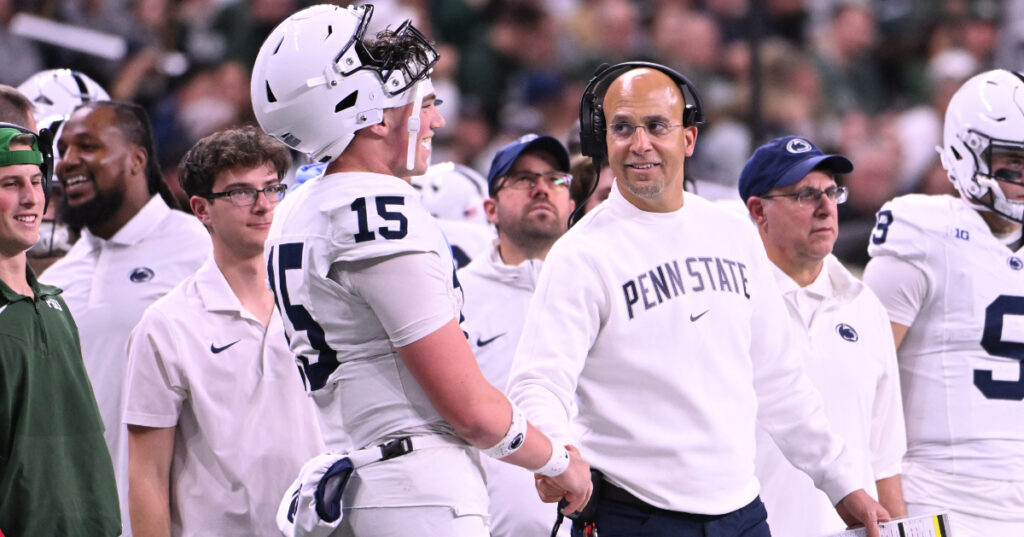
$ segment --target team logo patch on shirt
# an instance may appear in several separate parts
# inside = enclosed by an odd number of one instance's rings
[[[845,323],[840,323],[836,325],[836,330],[839,336],[843,339],[850,342],[855,342],[859,340],[859,336],[856,330],[851,326]]]
[[[1015,256],[1012,256],[1007,259],[1007,262],[1010,268],[1016,271],[1020,271],[1020,270],[1024,269],[1024,262],[1020,258]]]
[[[51,308],[59,311],[63,311],[62,307],[58,301],[51,297],[45,297],[44,302]]]
[[[137,267],[130,272],[129,279],[135,283],[143,283],[152,280],[155,274],[151,268],[145,267]]]

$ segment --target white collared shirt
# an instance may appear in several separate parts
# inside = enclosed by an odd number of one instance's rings
[[[324,449],[313,403],[304,391],[294,356],[290,353],[279,314],[275,307],[267,328],[241,305],[211,256],[196,273],[146,310],[130,339],[124,422],[149,427],[177,427],[171,473],[171,512],[172,536],[243,536],[276,534],[275,514],[282,495],[304,463]]]
[[[901,459],[906,449],[905,431],[899,384],[898,368],[888,317],[880,302],[870,290],[850,274],[834,256],[829,255],[818,276],[809,286],[802,288],[773,263],[774,275],[787,306],[790,320],[805,337],[792,343],[806,349],[804,367],[809,378],[821,394],[831,428],[846,442],[848,452],[857,462],[859,485],[877,499],[876,481],[899,474]],[[841,531],[846,527],[827,496],[817,488],[808,476],[791,465],[765,430],[758,427],[755,469],[773,533],[790,537],[815,537]]]

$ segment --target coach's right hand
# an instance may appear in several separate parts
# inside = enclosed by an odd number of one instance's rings
[[[566,471],[556,477],[535,476],[535,484],[542,501],[550,503],[556,502],[564,498],[569,504],[561,511],[567,515],[579,511],[586,505],[590,498],[593,488],[590,472],[590,466],[582,457],[580,452],[572,445],[565,446],[570,455],[570,465]]]

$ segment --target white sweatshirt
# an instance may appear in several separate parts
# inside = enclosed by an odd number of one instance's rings
[[[509,394],[538,428],[560,442],[576,444],[593,467],[602,470],[610,481],[652,505],[676,511],[721,515],[746,505],[759,493],[754,475],[755,421],[758,417],[792,462],[810,475],[834,503],[860,487],[856,469],[841,440],[830,432],[819,395],[801,369],[802,360],[764,249],[750,222],[728,213],[696,195],[687,194],[684,207],[668,214],[639,211],[614,189],[608,202],[595,209],[556,243],[546,259],[512,367]],[[569,421],[574,393],[580,411],[571,434]]]

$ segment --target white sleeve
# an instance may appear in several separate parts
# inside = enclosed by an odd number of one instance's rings
[[[825,414],[821,397],[804,371],[805,360],[798,354],[804,347],[798,343],[796,331],[798,327],[790,321],[782,296],[767,265],[768,261],[766,255],[754,276],[760,280],[750,287],[763,290],[751,297],[757,302],[752,320],[751,357],[753,362],[754,384],[758,400],[758,420],[790,462],[813,480],[816,487],[824,492],[834,505],[851,492],[864,487],[860,482],[856,465],[843,440],[833,433]]]
[[[366,302],[375,313],[394,347],[403,347],[421,339],[437,330],[457,316],[452,294],[460,290],[452,289],[449,282],[453,269],[452,265],[445,267],[442,258],[433,252],[401,254],[400,255],[344,264],[344,277],[336,263],[328,277],[340,282],[343,276],[352,287]]]
[[[883,336],[879,348],[875,349],[878,354],[877,358],[883,361],[883,373],[876,386],[869,441],[871,452],[872,469],[876,481],[896,475],[901,473],[901,460],[906,451],[906,430],[902,404],[899,373],[895,348],[891,339]],[[887,337],[891,332],[887,316],[881,311],[877,321],[879,325],[876,332]]]
[[[188,379],[174,358],[186,355],[178,344],[179,340],[167,321],[157,310],[150,308],[144,314],[138,325],[131,332],[127,346],[128,360],[125,382],[125,408],[122,421],[127,424],[163,428],[176,426],[188,391]]]
[[[929,290],[927,275],[912,263],[892,255],[879,255],[871,259],[864,270],[863,281],[876,294],[888,313],[890,321],[907,327],[911,326],[925,301]]]
[[[594,267],[586,254],[585,247],[556,243],[542,265],[537,287],[532,297],[521,338],[513,359],[509,379],[508,397],[521,408],[532,424],[558,444],[576,444],[570,429],[570,420],[575,411],[575,393],[578,381],[588,355],[608,314],[608,297],[598,269]]]

